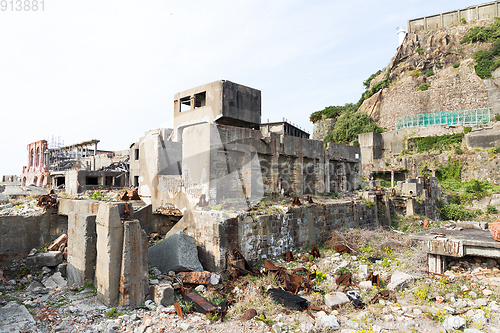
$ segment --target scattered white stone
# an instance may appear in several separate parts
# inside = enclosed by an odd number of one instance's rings
[[[328,329],[332,329],[335,330],[340,329],[340,324],[336,316],[332,315],[328,315],[321,318],[320,321],[324,328]]]
[[[423,313],[420,309],[416,308],[413,309],[413,314],[417,315],[421,315]]]
[[[491,296],[493,293],[494,292],[489,289],[486,289],[484,290],[483,291],[484,296]]]
[[[358,286],[362,289],[368,289],[372,288],[373,284],[372,286],[372,281],[363,281],[358,284]]]
[[[273,325],[272,326],[272,332],[275,333],[281,333],[282,331],[281,327],[279,325],[275,324]]]
[[[341,292],[334,292],[325,295],[325,302],[327,309],[331,309],[333,305],[334,306],[341,305],[348,303],[349,303],[349,299],[346,294],[345,294]]]
[[[204,294],[207,290],[205,286],[203,285],[198,285],[195,289],[195,291],[201,294]]]
[[[368,265],[360,265],[359,268],[360,274],[363,276],[367,276],[368,274]]]
[[[406,288],[408,284],[414,281],[414,277],[410,275],[403,272],[397,271],[392,274],[391,278],[391,282],[387,285],[387,288],[392,291],[399,290]]]
[[[359,327],[359,323],[353,320],[346,320],[345,323],[346,326],[353,329],[358,329]]]
[[[487,304],[487,300],[484,298],[480,298],[475,300],[475,305],[478,306],[486,306]]]
[[[466,319],[458,316],[450,316],[443,321],[443,326],[448,332],[452,332],[459,329],[464,328],[466,324]]]
[[[500,312],[500,307],[496,301],[491,301],[493,302],[490,302],[489,306],[491,310],[492,311],[496,312]]]
[[[324,311],[320,311],[316,313],[316,317],[317,319],[321,319],[323,317],[327,315]]]
[[[464,333],[483,333],[483,332],[477,329],[473,328],[466,328],[464,331]]]
[[[179,325],[179,326],[182,330],[186,331],[190,329],[191,327],[188,323],[184,322]]]
[[[477,294],[473,291],[471,291],[467,294],[472,298],[477,298]]]

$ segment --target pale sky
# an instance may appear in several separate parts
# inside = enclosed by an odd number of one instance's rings
[[[151,0],[140,1],[82,0],[44,0],[44,10],[12,11],[10,5],[0,13],[0,175],[13,174],[20,175],[27,162],[26,144],[53,136],[61,137],[66,145],[96,138],[100,140],[99,149],[125,150],[148,130],[172,126],[173,95],[177,92],[222,79],[259,89],[262,93],[262,121],[279,121],[284,117],[312,133],[311,113],[330,105],[341,105],[358,100],[363,90],[362,82],[373,73],[386,66],[398,47],[397,26],[406,27],[408,19],[464,8],[478,3],[461,0],[449,1],[412,0],[286,1],[237,0],[225,1],[183,1]]]

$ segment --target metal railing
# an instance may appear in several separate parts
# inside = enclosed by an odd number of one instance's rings
[[[476,125],[482,123],[486,123],[490,122],[490,108],[481,108],[479,109],[449,111],[405,116],[396,118],[396,129],[400,129],[414,127],[425,127],[433,125],[463,125],[467,124]]]

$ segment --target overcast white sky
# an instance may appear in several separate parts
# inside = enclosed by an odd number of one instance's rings
[[[406,25],[408,19],[467,7],[478,3],[462,0],[449,1],[411,0],[341,0],[318,1],[281,0],[181,1],[153,0],[144,1],[78,0],[45,0],[44,11],[11,11],[10,7],[0,13],[0,174],[20,174],[27,163],[26,144],[53,136],[59,136],[68,144],[95,138],[101,140],[98,148],[110,150],[125,150],[148,130],[171,126],[174,93],[217,80],[224,79],[262,90],[262,121],[278,121],[284,117],[313,133],[308,115],[329,105],[340,105],[358,100],[363,90],[362,82],[373,73],[386,66],[395,53],[398,42],[396,27]]]

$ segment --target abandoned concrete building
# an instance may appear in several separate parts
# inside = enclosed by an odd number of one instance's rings
[[[128,185],[128,169],[116,170],[107,170],[112,164],[123,162],[128,159],[128,151],[118,151],[118,152],[98,150],[97,146],[99,140],[94,139],[66,146],[49,147],[46,140],[37,141],[28,145],[28,166],[24,166],[21,176],[23,186],[32,185],[55,188],[64,188],[68,194],[73,195],[89,190],[94,190],[100,187],[108,189],[113,188],[120,188]]]

